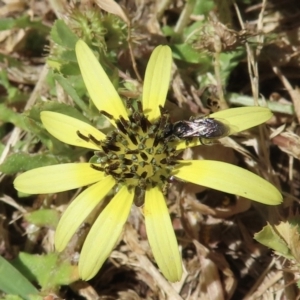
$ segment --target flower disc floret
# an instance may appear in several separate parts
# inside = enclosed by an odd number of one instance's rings
[[[82,139],[93,143],[100,148],[91,159],[91,167],[113,177],[121,185],[125,184],[129,188],[139,187],[140,189],[145,190],[158,186],[163,191],[166,189],[167,179],[172,176],[172,170],[176,164],[177,152],[175,148],[166,143],[164,137],[164,129],[168,121],[168,115],[164,113],[161,117],[154,121],[149,121],[143,112],[140,101],[134,104],[127,102],[128,120],[121,116],[117,120],[113,120],[117,128],[108,134],[105,140],[100,141],[96,139],[91,135],[85,136],[79,130],[77,134]],[[114,118],[106,112],[102,111],[103,114],[112,119]]]

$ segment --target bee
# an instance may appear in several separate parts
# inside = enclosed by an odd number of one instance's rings
[[[164,136],[165,142],[176,140],[190,140],[195,137],[198,137],[201,143],[204,144],[202,139],[217,139],[221,138],[230,134],[231,129],[227,124],[220,120],[215,118],[205,117],[198,118],[192,119],[188,121],[183,120],[168,124],[164,129]]]

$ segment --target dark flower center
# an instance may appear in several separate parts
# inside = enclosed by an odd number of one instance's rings
[[[166,143],[165,136],[165,129],[168,124],[169,115],[165,112],[161,112],[161,116],[153,122],[150,122],[145,115],[142,108],[141,102],[136,102],[135,105],[131,102],[127,102],[128,121],[121,116],[116,120],[110,115],[104,111],[100,112],[115,122],[117,128],[108,134],[105,140],[100,141],[91,136],[84,136],[78,131],[77,133],[80,138],[90,141],[99,146],[99,151],[97,151],[90,161],[91,167],[113,177],[119,184],[125,184],[130,188],[138,188],[143,191],[152,187],[159,186],[164,193],[168,184],[168,179],[173,175],[172,171],[176,163],[179,153],[171,143]]]

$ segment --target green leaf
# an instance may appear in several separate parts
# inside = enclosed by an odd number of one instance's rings
[[[48,58],[46,59],[47,63],[47,65],[51,68],[55,70],[58,70],[58,72],[63,64],[59,59],[50,57],[51,58]],[[52,69],[48,70],[51,71],[51,70]]]
[[[22,15],[22,16],[12,19],[14,18],[1,18],[0,21],[0,30],[6,30],[16,28],[28,28],[35,29],[42,33],[47,34],[49,34],[48,33],[50,29],[49,27],[44,25],[40,20],[35,21],[37,20],[32,21],[30,16],[28,15]]]
[[[33,133],[40,138],[44,145],[50,150],[56,153],[63,153],[67,146],[67,145],[59,141],[50,135],[44,128],[41,122],[40,117],[40,113],[43,111],[52,111],[64,114],[74,118],[78,119],[87,123],[90,123],[88,119],[84,117],[82,113],[81,113],[75,108],[71,106],[62,103],[54,102],[48,102],[42,103],[36,105],[24,114],[25,116],[25,123],[28,131]]]
[[[49,33],[50,29],[50,27],[46,26],[39,20],[35,21],[37,20],[32,21],[30,16],[26,14],[27,15],[20,16],[20,17],[15,19],[15,27],[18,28],[32,28],[37,30],[42,33],[47,34]]]
[[[12,18],[0,18],[0,31],[8,30],[13,28],[15,24],[15,20]]]
[[[0,104],[0,121],[4,122],[5,123],[11,123],[18,127],[22,129],[26,129],[26,125],[25,125],[23,117],[21,115],[10,109],[4,104]]]
[[[245,54],[244,50],[239,50],[241,51],[235,51],[231,52],[223,53],[220,54],[220,62],[221,78],[224,85],[226,85],[226,83],[228,80],[233,70],[240,62],[244,58]]]
[[[74,49],[76,43],[79,38],[75,35],[65,23],[63,20],[56,20],[52,28],[50,35],[54,42],[55,42],[59,45],[65,47],[65,48]]]
[[[61,75],[60,74],[56,74],[55,73],[54,78],[62,87],[66,92],[74,101],[80,108],[82,110],[86,112],[88,111],[88,107],[87,106],[78,95],[76,91],[70,83],[70,81],[65,78]]]
[[[18,172],[23,171],[31,170],[31,169],[50,165],[57,164],[59,161],[56,156],[48,154],[36,154],[32,155],[27,153],[18,152],[20,153],[15,153],[9,156],[0,166],[0,171],[6,174],[14,174]]]
[[[5,55],[1,53],[0,54],[0,62],[2,62],[11,67],[20,67],[22,66],[22,62],[19,60],[11,56]],[[1,17],[0,19],[1,21]]]
[[[18,257],[12,263],[21,273],[31,280],[36,281],[42,288],[42,290],[53,290],[62,285],[67,285],[79,279],[77,268],[77,266],[72,266],[71,263],[65,260],[61,261],[57,253],[53,253],[45,255],[33,255],[26,253],[21,252]]]
[[[40,227],[46,226],[47,227],[56,228],[57,225],[60,217],[60,214],[56,211],[52,209],[41,209],[25,214],[24,216],[27,221]]]
[[[17,295],[13,295],[9,294],[10,295],[5,295],[5,297],[3,298],[0,299],[2,300],[24,300],[22,298]]]
[[[188,38],[189,38],[190,43],[191,42],[196,39],[197,41],[198,36],[202,34],[201,33],[203,27],[206,23],[207,22],[204,18],[204,20],[194,22],[189,26],[184,29],[184,35],[185,39]]]
[[[90,124],[89,120],[81,113],[75,108],[71,106],[62,103],[54,102],[46,102],[37,104],[24,114],[26,129],[28,131],[35,134],[50,151],[57,155],[60,163],[72,161],[77,160],[80,155],[82,155],[88,151],[87,149],[81,149],[79,148],[74,150],[74,148],[60,141],[51,135],[43,126],[40,119],[40,113],[43,111],[51,111],[61,113],[80,120],[86,123]]]
[[[8,262],[0,255],[0,290],[1,290],[8,294],[18,295],[26,300],[30,300],[33,298],[29,295],[38,295],[38,290],[29,282],[27,278],[22,275],[13,265]]]
[[[271,111],[275,113],[277,112],[290,115],[294,115],[295,114],[295,110],[293,105],[291,104],[283,103],[275,101],[269,101],[265,99],[260,98],[259,100],[258,98],[258,105],[261,106],[267,106]],[[230,105],[231,104],[232,104],[236,106],[251,106],[255,104],[254,98],[246,95],[242,95],[234,93],[227,93],[226,95],[226,99]]]
[[[205,1],[201,0],[197,0],[196,3],[193,13],[193,14],[198,15],[206,15],[214,8],[215,4],[216,3],[212,0],[207,0]]]
[[[191,45],[184,43],[186,44],[179,44],[171,46],[173,54],[174,59],[177,59],[190,63],[209,65],[211,64],[211,60],[208,56],[201,53],[193,49]]]
[[[182,34],[180,34],[174,31],[174,28],[170,26],[164,26],[162,27],[162,31],[164,35],[164,36],[168,37],[168,39],[172,40],[172,44],[179,44],[183,42],[183,39]]]
[[[267,224],[262,230],[254,235],[254,239],[261,243],[262,244],[274,250],[280,254],[281,255],[289,259],[292,259],[293,257],[287,244],[284,240],[275,229],[274,227],[269,224]]]
[[[60,72],[65,75],[79,75],[80,73],[78,64],[73,62],[64,62],[60,67]]]
[[[8,78],[6,70],[2,70],[1,72],[0,70],[0,85],[1,85],[6,89],[6,93],[7,95],[0,96],[0,103],[4,102],[8,105],[17,102],[24,102],[28,99],[28,95],[19,91],[21,90],[12,85]],[[0,111],[0,120],[10,120],[7,122],[11,122],[12,112],[5,112],[2,110],[8,110],[8,108],[4,107],[1,106]],[[17,119],[18,118],[14,115],[17,115],[13,110],[13,119]],[[5,62],[7,63],[11,66],[12,66],[9,62]],[[21,118],[19,114],[18,113],[19,118]],[[17,127],[18,125],[14,123]]]
[[[26,117],[31,118],[37,122],[41,122],[40,119],[40,113],[43,111],[51,111],[67,115],[74,118],[78,119],[89,124],[91,124],[89,120],[80,112],[75,108],[69,105],[63,104],[65,103],[60,103],[52,101],[48,101],[50,102],[45,102],[37,104],[30,110],[26,112]]]
[[[60,58],[64,60],[64,62],[69,61],[75,63],[76,63],[78,72],[76,73],[80,74],[79,66],[78,66],[75,50],[73,49],[71,50],[66,50],[62,52]]]
[[[67,146],[59,141],[50,135],[43,126],[40,120],[40,115],[39,108],[38,106],[34,106],[30,111],[27,111],[24,115],[24,119],[26,125],[26,129],[27,131],[32,133],[38,137],[41,141],[49,150],[59,152],[63,149],[60,148],[64,148]],[[25,115],[26,114],[28,114],[33,117],[30,117]]]

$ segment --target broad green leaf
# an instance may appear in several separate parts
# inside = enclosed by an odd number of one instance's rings
[[[57,225],[60,217],[60,214],[56,211],[52,209],[38,209],[38,210],[28,213],[27,212],[24,216],[25,220],[40,227],[45,226],[53,228],[56,228]]]
[[[274,227],[278,233],[286,243],[294,259],[298,262],[300,262],[300,255],[299,251],[300,245],[299,224],[295,224],[295,219],[299,219],[296,217],[297,218],[291,217],[293,218],[288,218],[288,220],[275,225],[274,226]]]
[[[15,20],[14,28],[30,28],[34,29],[43,34],[46,35],[49,33],[50,29],[50,27],[43,24],[44,23],[40,20],[35,21],[37,20],[36,19],[33,21],[31,16],[28,14],[24,14],[17,18]]]
[[[193,14],[198,15],[206,15],[211,11],[212,11],[215,5],[215,1],[211,0],[204,0],[206,1],[200,0],[196,0],[196,2]]]
[[[25,119],[25,123],[28,131],[35,134],[50,151],[57,154],[70,158],[77,159],[79,154],[81,154],[87,151],[84,149],[77,149],[74,151],[70,151],[69,145],[65,144],[58,140],[46,131],[44,127],[41,122],[40,115],[42,111],[49,111],[61,113],[65,115],[69,116],[82,121],[90,125],[90,121],[81,113],[75,108],[65,104],[54,102],[48,102],[40,105],[40,103],[36,105],[26,112]]]
[[[35,29],[45,34],[49,33],[50,28],[42,23],[42,21],[32,21],[30,16],[27,14],[25,14],[17,18],[1,18],[0,21],[0,30],[6,30],[16,28],[28,28]]]
[[[264,99],[260,98],[259,100],[258,98],[258,105],[264,107],[262,106],[267,106],[271,111],[275,113],[277,112],[290,115],[294,115],[295,111],[294,107],[292,103],[286,104],[288,103],[283,103],[276,101],[271,101]],[[254,98],[250,96],[237,94],[235,93],[228,93],[225,95],[228,102],[230,104],[241,106],[253,106],[255,102]]]
[[[63,104],[65,103],[60,103],[52,101],[51,101],[44,103],[40,103],[34,106],[31,110],[27,111],[26,112],[26,116],[35,120],[36,121],[41,122],[40,119],[40,113],[43,111],[50,111],[60,113],[80,120],[87,123],[91,124],[89,120],[79,111],[75,108],[69,105]]]
[[[0,54],[0,62],[5,62],[5,64],[7,64],[11,67],[20,67],[22,66],[22,62],[16,58],[12,57],[13,56],[8,56],[1,53]]]
[[[19,297],[21,296],[8,294],[6,295],[4,295],[6,296],[0,299],[2,300],[23,300],[23,298]],[[40,298],[42,298],[41,296]]]
[[[284,240],[274,228],[269,224],[267,224],[262,230],[254,235],[254,239],[261,243],[262,244],[274,250],[284,257],[291,259],[293,258],[287,244]]]
[[[86,105],[78,95],[76,91],[72,85],[71,86],[70,81],[65,78],[61,75],[60,74],[56,74],[55,73],[54,78],[62,87],[67,93],[74,101],[78,106],[80,109],[86,112],[88,111],[87,105]]]
[[[69,62],[65,61],[61,66],[59,70],[60,70],[60,72],[66,76],[79,75],[80,73],[80,71],[77,63],[71,62]]]
[[[13,28],[15,24],[15,19],[11,18],[0,18],[0,29],[1,31],[8,30]]]
[[[222,53],[220,55],[220,62],[221,79],[224,86],[227,82],[233,70],[240,62],[245,56],[245,51],[243,50],[237,50],[232,52]]]
[[[183,42],[184,38],[182,34],[182,33],[175,32],[174,27],[169,26],[167,25],[168,26],[163,26],[161,29],[164,35],[164,36],[168,37],[168,39],[172,40],[172,44],[181,44]],[[171,44],[170,47],[172,47]]]
[[[28,94],[26,91],[22,91],[11,82],[10,81],[8,77],[7,70],[2,69],[0,72],[0,85],[1,85],[6,89],[6,93],[1,93],[0,99],[0,103],[5,103],[9,106],[11,104],[13,104],[19,102],[26,102],[28,98]],[[6,119],[10,120],[11,117],[13,121],[16,117],[15,116],[11,116],[11,112],[5,112],[4,109],[8,110],[9,108],[4,107],[4,104],[1,104],[0,112],[1,114],[1,119]],[[11,67],[15,66],[16,67],[20,70],[21,69],[22,71],[22,66],[18,65],[15,65],[15,63],[11,61],[10,57],[6,57],[5,60],[5,64],[10,66]],[[1,60],[1,55],[0,57],[0,62]],[[19,117],[20,119],[20,114]]]
[[[49,58],[45,61],[47,61],[47,65],[51,68],[55,70],[58,70],[58,72],[61,68],[63,64],[63,62],[56,58]]]
[[[56,20],[51,30],[51,31],[50,35],[54,42],[55,42],[61,46],[72,49],[74,49],[78,38],[70,29],[61,18],[60,20]]]
[[[0,291],[3,291],[8,294],[18,295],[26,300],[30,300],[32,299],[30,295],[37,295],[38,291],[30,282],[27,278],[23,275],[11,264],[7,261],[0,255]]]
[[[59,161],[57,157],[53,155],[44,153],[42,154],[30,154],[22,152],[18,152],[11,155],[0,165],[0,171],[6,174],[14,174],[18,172],[25,171],[40,167],[47,166],[59,163]]]
[[[208,56],[193,49],[192,45],[190,45],[186,43],[182,44],[172,45],[172,50],[174,59],[182,60],[183,61],[189,63],[200,64],[201,62],[201,70],[203,69],[207,69],[211,64],[211,60]]]
[[[0,123],[1,121],[5,123],[7,123],[8,122],[13,124],[17,127],[19,127],[22,129],[26,129],[24,119],[21,115],[17,113],[13,110],[8,108],[5,104],[0,104]]]
[[[65,260],[61,261],[57,253],[53,253],[45,255],[32,255],[27,253],[21,252],[18,257],[12,262],[15,267],[18,268],[21,273],[31,280],[37,282],[42,288],[42,290],[53,290],[62,285],[67,285],[78,280],[78,275],[77,266],[72,266],[70,262]]]
[[[76,63],[77,69],[77,73],[80,74],[79,68],[77,62],[75,51],[74,49],[70,50],[66,50],[62,52],[60,58],[64,60],[65,62],[68,61]]]

